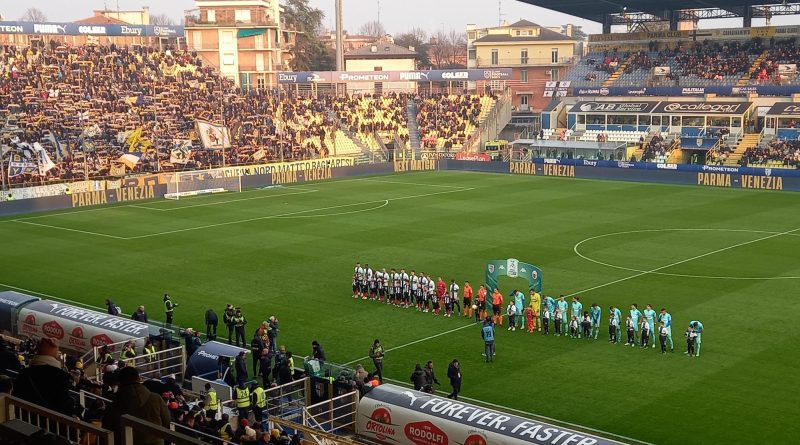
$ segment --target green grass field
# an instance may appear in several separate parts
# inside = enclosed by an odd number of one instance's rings
[[[0,221],[4,255],[0,272],[0,286],[100,306],[110,296],[127,312],[144,303],[152,318],[163,319],[161,295],[168,291],[179,304],[175,323],[202,328],[202,315],[209,306],[221,313],[227,302],[242,306],[251,328],[272,314],[281,318],[281,342],[298,355],[308,355],[313,338],[324,344],[330,361],[345,363],[362,360],[376,336],[387,347],[386,376],[406,383],[415,363],[433,359],[446,390],[446,364],[455,357],[463,363],[464,396],[657,444],[716,443],[792,443],[800,434],[795,420],[800,399],[797,315],[800,310],[800,198],[799,194],[455,172],[433,172],[344,180],[173,201],[165,200],[22,217]],[[626,309],[633,302],[667,308],[673,316],[676,353],[666,354],[609,344],[604,336],[596,342],[499,330],[496,363],[484,364],[479,329],[458,318],[447,319],[350,298],[350,279],[355,261],[379,267],[401,267],[479,284],[486,261],[511,257],[536,264],[543,270],[545,294],[580,294],[586,308],[595,301],[603,306],[603,333],[607,332],[607,309],[612,303]],[[701,358],[684,357],[683,329],[692,318],[701,320],[706,328]],[[508,279],[501,281],[504,294],[525,282]]]

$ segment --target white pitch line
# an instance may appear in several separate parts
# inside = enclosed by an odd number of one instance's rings
[[[470,401],[476,404],[500,409],[508,412],[509,411],[524,415],[531,418],[554,423],[558,426],[565,426],[586,432],[588,431],[602,435],[621,439],[644,445],[656,445],[651,443],[642,441],[638,439],[633,438],[602,430],[557,419],[502,405],[497,404],[479,399],[464,396],[459,394],[459,399]],[[399,385],[411,388],[413,386],[406,382],[388,378],[383,379]],[[437,393],[444,395],[450,394],[445,391],[440,390],[436,390]],[[603,437],[608,440],[617,441],[608,437]],[[618,442],[622,445],[624,443]]]
[[[18,223],[48,228],[79,233],[90,235],[105,237],[115,239],[124,240],[129,238],[119,236],[101,233],[63,227],[45,224],[36,223],[25,220],[11,220]]]
[[[462,186],[447,185],[441,184],[431,184],[411,182],[395,181],[385,180],[370,178],[355,178],[354,181],[364,181],[381,183],[396,184],[406,185],[421,186],[433,187],[450,188],[467,188]]]
[[[746,245],[781,236],[787,235],[800,230],[800,228],[798,228],[782,232],[776,233],[753,240],[739,243],[726,247],[718,249],[686,259],[675,262],[646,271],[640,272],[636,274],[582,290],[566,295],[567,297],[576,295],[605,287],[622,282],[665,269],[718,253]]]
[[[607,263],[587,256],[580,252],[578,248],[587,242],[602,238],[614,236],[638,233],[671,232],[691,232],[695,231],[706,232],[710,231],[744,233],[777,234],[780,232],[759,230],[739,229],[709,228],[665,228],[663,229],[646,229],[615,232],[590,237],[580,241],[573,246],[573,250],[576,255],[585,260],[604,266],[632,272],[645,272],[644,270]],[[713,279],[758,281],[759,280],[773,281],[776,280],[789,280],[800,279],[800,276],[751,277],[745,276],[733,277],[735,276],[722,276],[702,275],[682,274],[662,272],[648,272],[657,275],[686,278]],[[784,236],[798,237],[800,234],[793,233],[789,233]]]
[[[319,211],[350,207],[375,203],[382,203],[385,201],[391,201],[424,197],[460,192],[475,189],[473,188],[466,188],[461,190],[454,190],[438,192],[393,198],[367,201],[304,210],[274,215],[268,215],[264,216],[224,222],[180,229],[122,238],[127,240],[147,238],[204,229],[224,226],[256,221],[272,219],[304,214]]]
[[[218,201],[182,206],[163,208],[165,209],[136,205],[131,205],[131,207],[143,208],[150,210],[165,212],[187,209],[188,208],[203,207],[219,205],[238,202],[274,198],[278,197],[314,193],[320,191],[316,189],[311,189],[298,192],[279,194],[268,195],[245,198],[233,199],[232,200]]]
[[[364,209],[353,210],[319,215],[307,215],[287,216],[277,217],[280,219],[307,218],[319,218],[346,215],[360,213],[377,210],[389,205],[389,201],[384,199],[383,203],[377,206]]]
[[[478,326],[481,324],[472,322],[473,323],[468,324],[436,334],[423,338],[398,346],[391,348],[386,349],[386,353],[396,350],[400,349],[435,338],[471,327]],[[365,360],[369,358],[369,356],[365,356],[342,364],[346,366],[353,364],[360,361]]]

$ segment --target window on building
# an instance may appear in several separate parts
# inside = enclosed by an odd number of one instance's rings
[[[248,9],[236,9],[235,12],[235,20],[238,22],[250,22],[251,20],[251,11]]]
[[[262,53],[258,53],[257,52],[255,61],[256,65],[256,71],[260,71],[258,72],[264,71],[264,54]]]
[[[255,48],[258,49],[263,49],[264,47],[264,35],[262,34],[260,35],[256,35],[255,38]]]
[[[477,35],[478,34],[474,31],[470,31],[468,34],[468,39],[471,40],[475,40]]]
[[[259,77],[256,81],[257,87],[259,89],[264,89],[265,87],[265,80],[263,77]]]
[[[523,49],[521,50],[520,63],[523,64],[523,65],[528,64],[528,49]]]
[[[476,58],[476,50],[474,49],[469,49],[468,52],[468,56],[469,60],[475,60]]]
[[[521,35],[521,31],[520,30],[516,30],[516,33],[515,31],[516,36],[520,36]]]
[[[520,70],[520,81],[523,83],[528,83],[528,70]]]
[[[499,64],[499,53],[497,49],[492,49],[491,52],[491,63],[492,65],[496,65]]]
[[[227,53],[223,54],[222,64],[225,65],[234,65],[235,61],[235,58],[233,53]]]
[[[211,23],[215,22],[216,21],[215,14],[216,11],[212,9],[213,10],[207,10],[207,21]]]
[[[223,31],[222,34],[222,43],[225,44],[232,44],[233,42],[233,32],[231,31]]]
[[[558,53],[558,48],[552,48],[551,51],[551,63],[558,63],[559,58]]]
[[[196,50],[198,50],[202,49],[202,31],[192,31],[192,48]]]
[[[559,79],[559,71],[555,69],[551,70],[550,71],[550,80],[553,81],[558,81]]]
[[[521,106],[526,110],[529,104],[529,96],[527,95],[521,95],[520,98],[520,102]]]

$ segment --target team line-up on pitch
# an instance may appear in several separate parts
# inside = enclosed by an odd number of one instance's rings
[[[439,276],[436,280],[429,274],[412,270],[407,274],[405,269],[373,269],[367,264],[356,263],[352,277],[352,298],[369,299],[404,308],[415,307],[417,311],[452,317],[453,313],[476,321],[486,320],[497,326],[503,326],[503,314],[508,317],[508,331],[540,332],[549,336],[552,328],[554,335],[572,338],[598,339],[602,315],[602,308],[594,303],[585,311],[579,296],[573,296],[570,303],[563,294],[556,299],[551,296],[542,296],[532,289],[526,303],[526,295],[515,288],[510,294],[507,306],[503,311],[504,297],[497,287],[490,293],[486,285],[480,285],[476,295],[468,281],[464,282],[463,291],[453,278],[449,285]],[[634,302],[623,322],[621,309],[612,305],[608,312],[608,326],[609,342],[614,344],[621,343],[623,327],[626,335],[626,346],[646,348],[656,348],[657,340],[662,353],[675,350],[672,335],[672,315],[663,307],[657,313],[649,303],[642,312]],[[699,357],[704,327],[701,321],[693,320],[688,324],[685,334],[687,346],[686,355]],[[491,318],[487,312],[487,298],[490,304]],[[463,295],[459,301],[459,291]]]

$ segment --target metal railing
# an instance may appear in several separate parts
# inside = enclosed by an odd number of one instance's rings
[[[267,397],[267,410],[269,418],[276,417],[302,419],[302,410],[307,406],[307,391],[309,384],[308,377],[288,383],[267,389],[266,393]]]
[[[122,443],[119,445],[138,445],[141,441],[137,442],[135,436],[145,435],[160,439],[166,443],[170,443],[174,445],[207,445],[207,443],[200,440],[153,423],[145,421],[129,415],[124,415],[120,417],[120,426],[122,433]]]
[[[281,430],[291,430],[302,434],[305,440],[304,444],[308,443],[320,445],[363,445],[363,442],[359,442],[349,438],[338,436],[334,434],[318,430],[286,419],[278,418],[270,418],[270,428],[275,428]]]
[[[33,425],[46,432],[83,445],[114,445],[114,436],[112,432],[94,425],[30,403],[7,394],[0,394],[0,423],[10,427],[9,423],[15,421]]]
[[[356,413],[359,400],[359,393],[356,391],[332,398],[307,407],[303,409],[303,424],[329,432],[342,430],[350,432],[354,431],[356,419]]]
[[[153,354],[147,355],[138,355],[131,359],[124,359],[128,366],[134,367],[138,369],[141,377],[144,379],[157,379],[167,375],[174,374],[177,381],[181,381],[186,368],[186,360],[185,349],[182,345],[163,350],[157,351]],[[99,356],[99,348],[95,348],[93,357],[95,365],[94,370],[94,374],[96,381],[102,381],[102,357]],[[120,356],[121,350],[116,350],[110,353],[115,360],[122,360]]]

